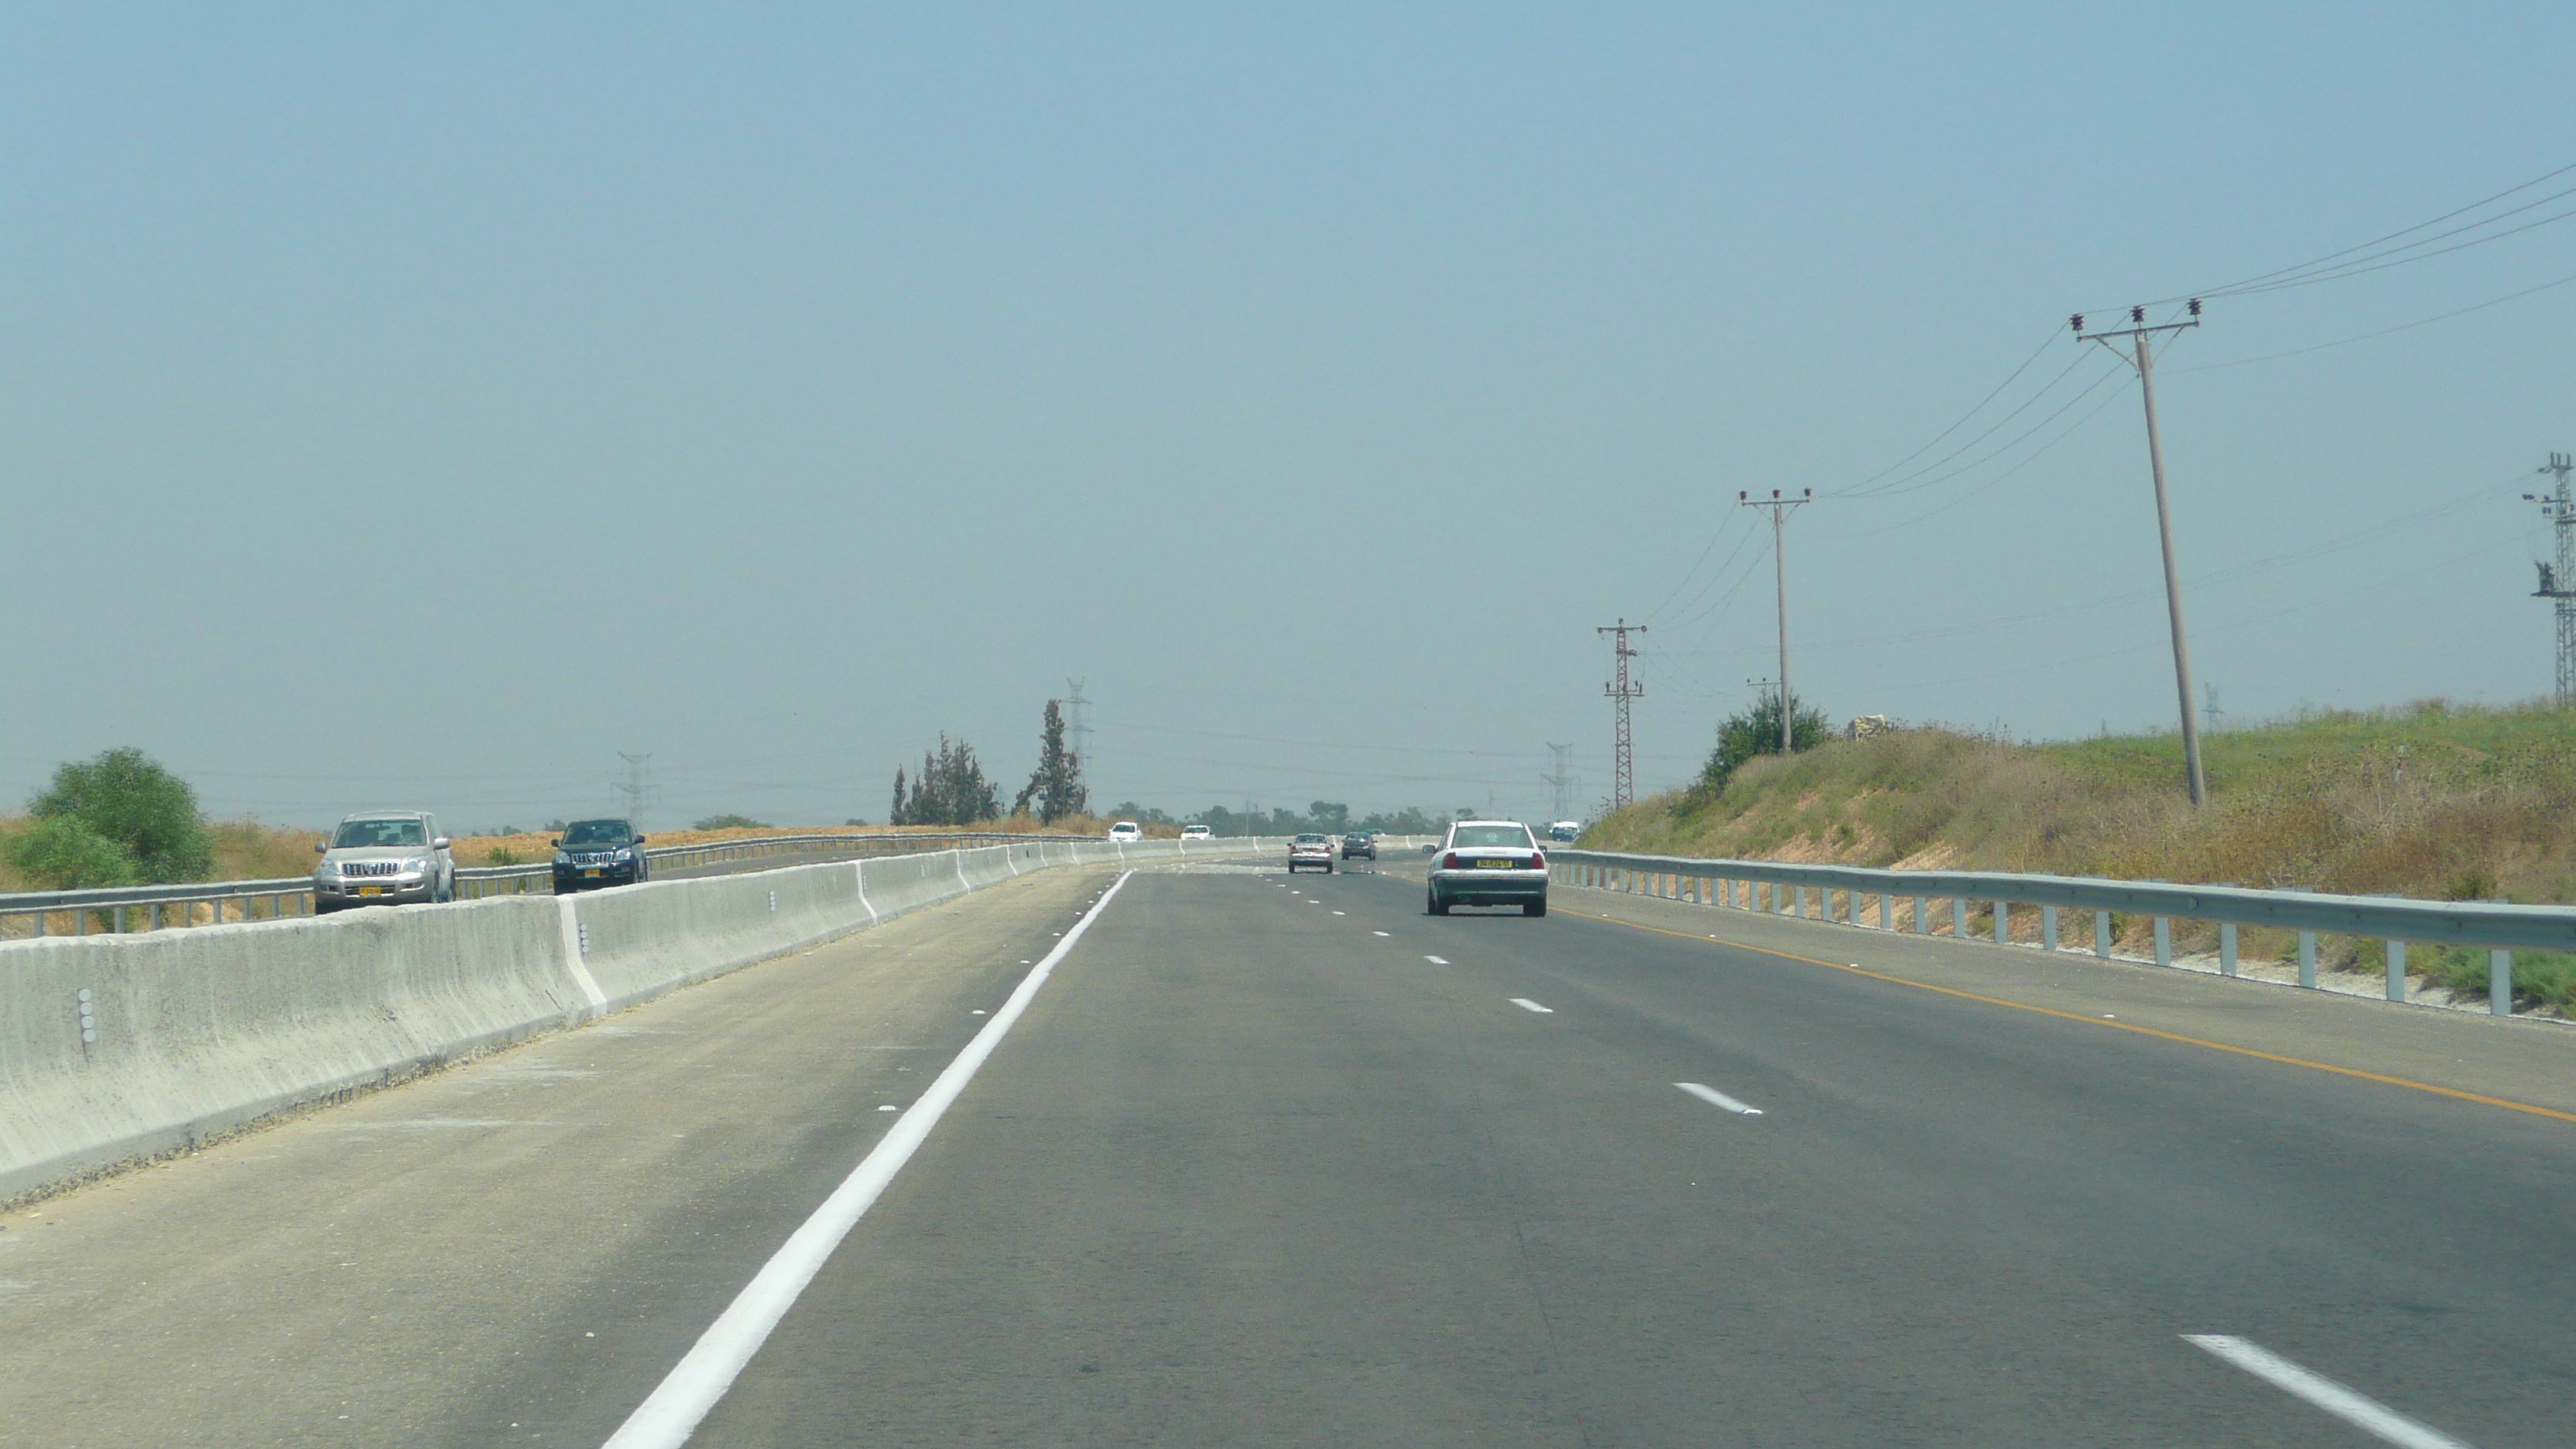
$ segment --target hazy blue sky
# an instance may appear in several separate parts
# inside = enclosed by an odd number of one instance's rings
[[[1646,617],[1640,788],[1681,779],[1772,661],[1768,555],[1736,490],[1817,489],[1790,529],[1793,676],[1822,707],[2064,735],[2171,723],[2174,708],[2137,391],[2121,377],[2054,415],[2096,372],[2063,319],[2228,283],[2375,239],[2576,162],[2567,95],[2576,6],[988,7],[132,7],[13,4],[0,13],[0,806],[24,799],[58,760],[137,743],[191,776],[215,812],[310,823],[362,804],[422,804],[470,826],[602,809],[620,750],[653,752],[656,825],[726,809],[792,822],[884,817],[891,772],[949,730],[1013,785],[1030,767],[1042,701],[1087,678],[1098,802],[1547,807],[1544,741],[1574,741],[1593,797],[1607,790],[1604,623]],[[2576,443],[2575,284],[2395,335],[2237,367],[2576,276],[2575,221],[2346,281],[2221,299],[2166,355],[2158,389],[2199,670],[2234,718],[2425,697],[2514,700],[2550,686],[2548,606],[2532,597],[2534,468]],[[1866,495],[1852,492],[1955,422],[2041,349],[1996,405]],[[1952,464],[1909,480],[2073,364],[2062,385]],[[2018,451],[1944,477],[2053,415]]]

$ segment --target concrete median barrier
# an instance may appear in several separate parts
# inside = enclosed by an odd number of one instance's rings
[[[19,942],[0,947],[0,1200],[125,1160],[154,1155],[279,1111],[321,1100],[583,1019],[592,1004],[564,967],[554,901],[541,898],[509,898],[440,907],[404,907],[339,916],[124,935]]]
[[[0,1201],[190,1144],[261,1118],[404,1077],[459,1057],[581,1022],[697,981],[1041,870],[1179,859],[1179,842],[1043,841],[660,882],[569,897],[512,897],[190,929],[0,943]],[[1267,842],[1224,841],[1188,853],[1215,856],[1265,849]]]

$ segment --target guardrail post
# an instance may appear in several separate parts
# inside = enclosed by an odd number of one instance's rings
[[[2220,923],[2221,974],[2230,977],[2238,976],[2238,952],[2237,929],[2235,923]]]
[[[1801,883],[1795,887],[1795,913],[1798,919],[1807,919],[1809,915],[1808,906],[1808,887]]]
[[[2095,910],[2094,915],[2095,953],[2099,959],[2109,960],[2113,954],[2109,911]]]
[[[2009,944],[2009,928],[2008,923],[2009,903],[1999,899],[1993,905],[1993,937],[1996,944]]]
[[[2155,965],[2171,966],[2171,931],[2169,918],[2155,917],[2154,924]]]
[[[2055,953],[2058,949],[2058,933],[2057,908],[2052,905],[2042,905],[2042,947],[2045,952]]]
[[[2510,949],[2491,949],[2489,953],[2489,989],[2491,1013],[2498,1016],[2512,1016],[2511,953]]]
[[[2399,940],[2391,940],[2386,943],[2385,964],[2385,979],[2386,999],[2396,1003],[2405,1001],[2406,943]]]
[[[147,906],[147,930],[158,930],[161,926],[161,906],[159,902],[153,902]]]
[[[2314,989],[2316,985],[2316,933],[2302,930],[2298,935],[2298,985],[2304,988]]]
[[[1957,940],[1965,940],[1968,934],[1968,913],[1965,899],[1961,897],[1952,897],[1952,910],[1953,937]]]
[[[1929,935],[1928,908],[1928,898],[1916,895],[1913,899],[1913,922],[1915,934],[1922,935]]]

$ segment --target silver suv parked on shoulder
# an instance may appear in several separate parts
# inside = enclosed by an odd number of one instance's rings
[[[323,857],[313,874],[316,915],[360,905],[444,902],[456,899],[455,866],[448,838],[440,833],[433,815],[414,811],[369,811],[346,816],[328,840],[315,846]]]

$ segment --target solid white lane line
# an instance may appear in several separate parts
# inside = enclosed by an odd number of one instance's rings
[[[2335,1381],[2323,1377],[2248,1340],[2234,1336],[2186,1334],[2185,1340],[2221,1359],[2389,1443],[2412,1449],[2471,1449],[2463,1441],[2413,1421]]]
[[[1445,958],[1435,955],[1426,955],[1422,958],[1430,963],[1443,965],[1450,964]]]
[[[1553,1014],[1553,1010],[1527,998],[1517,998],[1510,998],[1512,1003],[1528,1011],[1539,1014]]]
[[[1703,1084],[1688,1082],[1677,1082],[1672,1084],[1684,1092],[1725,1110],[1742,1115],[1763,1115],[1762,1109],[1755,1108]]]
[[[606,1442],[605,1449],[674,1449],[684,1444],[844,1238],[913,1154],[1025,1009],[1055,968],[1133,874],[1124,872],[1086,916],[1028,972],[1005,1003],[827,1199],[785,1242],[659,1385]]]

